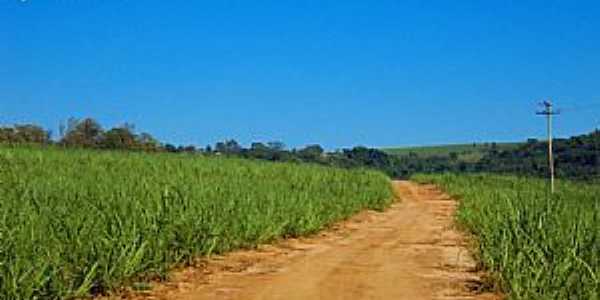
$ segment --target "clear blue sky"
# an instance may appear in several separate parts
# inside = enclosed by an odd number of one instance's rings
[[[591,131],[600,121],[600,1],[234,1],[0,0],[0,123],[35,122],[56,131],[59,121],[70,117],[92,116],[108,127],[127,121],[167,142],[203,145],[231,137],[245,144],[255,140],[281,140],[292,147],[318,142],[331,149],[356,145],[380,146],[436,144],[481,141],[507,141],[544,136],[544,120],[534,115],[537,100],[551,96],[566,111],[557,120],[557,134],[563,136]]]

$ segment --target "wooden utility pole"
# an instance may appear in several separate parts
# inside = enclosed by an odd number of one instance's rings
[[[552,123],[552,115],[558,115],[560,112],[553,110],[553,104],[549,101],[543,101],[544,111],[538,111],[537,114],[546,116],[547,122],[548,146],[548,160],[550,176],[550,188],[552,195],[555,190],[555,173],[553,153],[553,146]]]

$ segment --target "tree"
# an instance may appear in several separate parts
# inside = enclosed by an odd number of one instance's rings
[[[36,125],[26,124],[28,125],[16,125],[15,130],[17,138],[26,143],[48,144],[50,138],[50,132],[45,130],[41,127]]]
[[[454,152],[450,152],[449,156],[450,160],[454,161],[458,160],[458,156],[459,157],[458,153],[453,151]]]
[[[191,145],[187,145],[189,146],[179,146],[177,150],[177,152],[183,152],[192,153],[196,152],[196,150],[195,146]]]
[[[104,133],[103,137],[100,143],[100,148],[111,149],[119,149],[123,150],[128,149],[134,149],[136,145],[136,137],[134,133],[130,131],[127,127],[118,127],[110,130]]]
[[[28,124],[24,124],[22,125],[16,125],[12,127],[4,127],[0,128],[0,142],[9,143],[15,143],[38,144],[50,144],[50,132],[45,130],[41,127],[36,125]]]
[[[165,144],[164,147],[165,151],[174,153],[177,152],[177,147],[169,143]]]
[[[317,161],[321,159],[321,157],[324,153],[324,149],[319,145],[310,145],[305,147],[305,148],[298,151],[297,154],[300,158],[306,161]]]
[[[8,127],[0,127],[0,143],[14,143],[15,136],[14,129],[15,128]]]
[[[81,120],[70,118],[68,124],[65,136],[62,138],[61,143],[68,146],[85,147],[97,147],[99,144],[103,136],[103,131],[101,125],[96,121],[94,119],[88,118]]]
[[[143,151],[152,152],[158,151],[160,147],[160,144],[158,140],[148,133],[142,133],[135,137],[136,148]],[[194,146],[194,150],[195,152],[195,148]]]
[[[261,159],[266,160],[279,160],[281,157],[281,155],[278,155],[278,151],[273,150],[268,146],[260,142],[253,142],[251,145],[250,149],[249,149],[245,152],[245,156],[249,158]]]
[[[238,154],[242,152],[242,148],[237,141],[236,141],[232,139],[224,142],[218,142],[215,146],[215,151],[224,154]]]
[[[345,150],[344,153],[349,159],[354,161],[358,163],[359,165],[376,168],[383,168],[391,166],[389,156],[385,152],[375,149],[367,148],[363,146],[358,146],[350,150]]]
[[[253,142],[251,145],[250,150],[253,151],[266,151],[270,150],[270,148],[264,144],[260,142]]]

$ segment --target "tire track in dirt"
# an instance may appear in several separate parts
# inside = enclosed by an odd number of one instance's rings
[[[498,295],[476,293],[481,281],[480,274],[476,272],[476,265],[466,247],[464,237],[453,228],[453,217],[457,203],[432,185],[420,185],[406,181],[394,181],[394,193],[401,199],[383,213],[367,211],[338,224],[331,229],[312,237],[286,240],[254,250],[237,251],[226,255],[199,260],[198,266],[175,271],[170,281],[156,284],[152,290],[143,292],[127,291],[110,299],[165,299],[186,300],[219,299],[435,299],[443,300],[460,299],[500,299]]]

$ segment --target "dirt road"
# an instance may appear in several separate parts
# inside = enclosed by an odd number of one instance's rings
[[[473,261],[465,247],[463,238],[452,228],[452,216],[457,204],[434,187],[397,180],[394,184],[395,193],[401,200],[383,213],[364,212],[315,237],[290,240],[256,250],[236,252],[223,257],[214,257],[203,262],[201,267],[178,270],[170,283],[160,284],[150,291],[125,295],[130,299],[166,299],[189,300],[214,299],[405,299],[497,299],[492,295],[474,295],[480,281]]]

